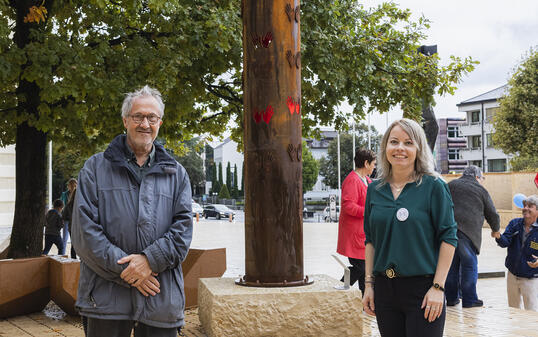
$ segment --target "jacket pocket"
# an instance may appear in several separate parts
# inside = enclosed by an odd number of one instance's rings
[[[183,290],[183,280],[181,270],[179,267],[160,274],[159,281],[161,284],[160,293],[154,296],[149,296],[147,299],[147,306],[144,314],[149,320],[158,322],[169,323],[174,323],[184,318],[184,308],[185,300]]]

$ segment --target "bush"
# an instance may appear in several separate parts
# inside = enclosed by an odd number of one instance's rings
[[[231,197],[228,189],[226,184],[223,184],[221,189],[218,195],[219,199],[230,199]]]

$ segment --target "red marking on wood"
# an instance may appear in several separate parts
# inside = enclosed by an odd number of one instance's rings
[[[274,113],[274,111],[271,105],[268,105],[264,114],[263,115],[263,119],[268,125]]]

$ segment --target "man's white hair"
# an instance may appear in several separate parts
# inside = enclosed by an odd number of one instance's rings
[[[527,197],[523,201],[524,204],[532,204],[536,207],[538,208],[538,196],[536,195],[531,195]]]
[[[161,97],[161,93],[157,89],[149,87],[150,86],[146,85],[140,89],[130,93],[127,93],[125,98],[122,104],[121,114],[123,118],[127,118],[132,108],[133,103],[136,98],[141,97],[151,97],[155,98],[158,104],[161,119],[163,118],[165,105],[164,104]]]

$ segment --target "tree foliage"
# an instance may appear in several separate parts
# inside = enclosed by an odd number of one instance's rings
[[[318,176],[319,172],[319,164],[317,160],[313,156],[305,141],[302,141],[302,176],[303,194],[311,190],[317,181]]]
[[[2,145],[14,143],[13,123],[29,122],[55,140],[72,143],[84,150],[93,152],[96,144],[105,143],[124,129],[118,117],[123,94],[147,83],[160,89],[167,105],[161,136],[170,139],[189,139],[192,135],[207,132],[218,135],[223,132],[229,120],[235,120],[240,129],[233,134],[239,139],[242,113],[241,86],[241,24],[239,0],[218,1],[109,1],[99,0],[71,1],[44,1],[48,14],[47,20],[30,24],[33,41],[19,48],[10,37],[18,14],[16,6],[5,1],[0,2],[0,51],[0,81],[0,108],[5,122],[0,125]],[[440,66],[438,56],[428,57],[416,52],[429,25],[424,17],[413,23],[410,18],[411,13],[390,2],[368,10],[353,0],[332,1],[312,0],[301,5],[301,24],[303,92],[302,111],[314,118],[304,120],[304,128],[314,127],[316,122],[340,125],[351,119],[338,108],[345,99],[350,103],[356,120],[363,119],[367,100],[371,110],[387,111],[392,106],[402,104],[409,116],[420,117],[421,97],[431,101],[434,93],[451,93],[460,77],[472,68],[472,60],[452,58],[448,66]],[[20,77],[37,84],[41,91],[38,117],[16,112],[16,107],[25,101],[16,91]]]
[[[512,171],[524,171],[537,172],[538,170],[538,153],[535,152],[534,154],[514,157],[510,160],[510,163]]]
[[[223,184],[221,189],[218,195],[218,198],[221,199],[230,199],[231,197],[229,190],[226,184]]]
[[[518,154],[529,158],[526,159],[536,158],[538,151],[538,50],[535,49],[530,51],[527,57],[515,69],[513,74],[508,83],[509,87],[509,91],[507,95],[500,100],[500,107],[494,118],[494,124],[495,132],[493,136],[495,147],[499,148],[506,153]]]
[[[198,194],[203,188],[205,184],[205,176],[203,166],[203,160],[199,153],[200,149],[202,149],[203,145],[199,143],[199,138],[194,138],[194,139],[187,141],[182,144],[184,149],[180,155],[173,154],[173,157],[184,167],[187,172],[189,176],[190,181],[193,194]]]
[[[226,171],[226,185],[231,187],[232,189],[232,179],[231,166],[230,162],[227,162]]]
[[[120,115],[120,106],[125,93],[145,84],[158,88],[163,94],[166,108],[160,135],[174,145],[200,134],[221,135],[231,121],[235,122],[232,137],[240,144],[242,135],[242,29],[240,0],[152,0],[140,1],[114,0],[0,0],[0,146],[17,143],[17,157],[22,159],[20,151],[33,160],[24,158],[26,165],[17,165],[17,195],[12,241],[20,256],[39,253],[41,220],[37,216],[25,217],[21,215],[37,214],[44,205],[46,187],[44,154],[46,141],[52,140],[88,155],[123,131]],[[301,5],[302,98],[303,130],[305,136],[318,123],[340,127],[352,119],[338,107],[346,100],[352,105],[354,121],[362,120],[366,107],[384,112],[396,104],[401,104],[409,116],[419,117],[421,98],[431,102],[434,93],[451,93],[462,76],[473,68],[473,60],[452,58],[447,66],[441,66],[438,56],[426,57],[416,52],[428,27],[428,20],[411,21],[409,12],[390,2],[367,10],[354,0],[311,0]],[[23,228],[31,230],[31,234],[17,235]]]
[[[239,195],[238,182],[237,168],[237,164],[234,164],[233,178],[232,195],[233,198],[237,198],[241,195]]]
[[[338,189],[338,162],[337,139],[333,139],[329,144],[327,156],[320,159],[320,173],[323,177],[323,183],[328,186],[334,189]],[[353,149],[353,135],[348,133],[344,133],[340,135],[340,156],[341,178],[343,181],[349,172],[353,170],[353,160],[354,156]],[[367,149],[368,145],[367,136],[368,133],[367,126],[361,124],[357,126],[357,134],[355,138],[355,147],[358,148],[362,147]],[[376,128],[372,128],[371,133],[371,148],[374,149],[378,148],[381,136],[377,134]]]

